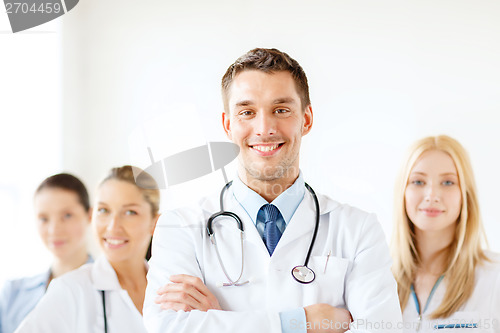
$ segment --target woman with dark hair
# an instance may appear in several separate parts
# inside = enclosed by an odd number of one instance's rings
[[[86,236],[91,217],[91,212],[88,193],[83,183],[73,175],[64,173],[54,175],[44,180],[35,191],[34,204],[38,231],[44,244],[53,256],[52,264],[49,270],[38,275],[9,281],[4,285],[0,295],[0,333],[12,333],[27,315],[33,309],[43,296],[48,286],[52,280],[92,260],[87,253]]]
[[[37,306],[21,324],[16,332],[70,332],[74,333],[105,332],[146,332],[142,319],[142,310],[146,286],[146,276],[148,265],[145,259],[159,214],[159,202],[160,198],[156,183],[150,175],[135,167],[125,166],[118,168],[113,168],[105,179],[99,184],[92,219],[93,228],[104,254],[94,263],[84,266],[58,279],[51,284],[46,294]],[[136,177],[140,174],[140,187],[136,183]]]

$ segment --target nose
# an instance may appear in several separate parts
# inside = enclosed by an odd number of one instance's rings
[[[55,234],[56,236],[59,231],[62,224],[62,221],[58,221],[57,219],[52,219],[49,221],[48,230],[49,235],[54,236]]]
[[[109,231],[111,231],[120,227],[120,221],[118,216],[114,214],[110,217],[110,218],[107,225],[106,229]]]
[[[257,122],[256,127],[256,135],[259,136],[267,136],[276,134],[276,121],[273,116],[274,115],[264,111],[260,111],[262,112],[258,112],[256,122]]]
[[[434,185],[430,184],[427,188],[427,190],[425,194],[425,201],[429,203],[439,203],[440,201],[440,192],[437,185]]]
[[[49,219],[47,229],[48,234],[53,237],[58,237],[62,234],[64,233],[64,221],[62,218],[58,218],[54,217],[54,218]]]

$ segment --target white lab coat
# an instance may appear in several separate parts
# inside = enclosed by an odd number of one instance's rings
[[[199,207],[169,212],[160,216],[153,239],[153,256],[151,260],[143,314],[148,333],[214,332],[282,332],[279,312],[319,303],[327,303],[333,306],[348,308],[359,328],[351,332],[364,332],[363,328],[374,328],[368,332],[402,332],[387,330],[387,322],[394,328],[401,319],[396,283],[390,270],[391,261],[383,232],[375,216],[336,202],[324,196],[318,195],[320,206],[320,226],[309,264],[316,274],[316,279],[310,284],[300,284],[292,278],[291,271],[294,266],[303,265],[310,244],[315,222],[315,211],[313,197],[307,191],[284,232],[272,256],[268,252],[254,224],[246,212],[235,199],[230,187],[225,196],[225,209],[236,213],[242,220],[245,228],[244,243],[244,268],[242,281],[250,280],[249,284],[238,287],[220,287],[221,282],[227,282],[205,228],[209,216],[219,210],[218,195],[202,201]],[[200,277],[217,298],[223,310],[179,312],[161,310],[154,302],[157,289],[169,282],[169,276],[175,274],[187,274]],[[239,231],[234,220],[220,218],[214,224],[217,241],[223,262],[230,277],[236,280],[241,269],[241,248]]]
[[[488,262],[481,266],[476,267],[475,274],[475,283],[474,290],[471,296],[460,309],[448,318],[431,320],[428,316],[438,308],[442,301],[446,290],[446,278],[437,287],[432,297],[419,325],[419,317],[413,297],[411,295],[403,312],[404,328],[404,332],[438,332],[432,328],[436,325],[461,324],[476,324],[478,328],[455,328],[439,329],[439,332],[445,333],[446,332],[500,333],[500,255],[489,252],[487,252],[488,257],[492,259],[492,262]]]
[[[101,256],[93,263],[85,265],[52,281],[45,295],[30,314],[29,314],[14,333],[34,332],[41,333],[75,333],[104,332],[104,322],[102,298],[100,290],[105,290],[106,309],[108,332],[146,332],[141,315],[126,291],[121,288],[114,270],[105,257]]]

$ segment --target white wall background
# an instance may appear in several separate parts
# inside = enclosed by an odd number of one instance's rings
[[[0,4],[0,233],[0,283],[7,277],[27,274],[46,270],[50,261],[50,255],[44,248],[35,229],[33,207],[33,194],[40,181],[49,175],[63,169],[62,102],[62,83],[61,68],[62,47],[59,22],[54,21],[26,32],[12,34],[7,16]]]
[[[500,183],[497,173],[500,157],[500,1],[443,0],[437,1],[363,0],[309,1],[257,0],[249,2],[231,1],[165,1],[85,0],[61,19],[63,26],[60,32],[62,51],[62,166],[55,166],[51,173],[67,170],[83,177],[92,189],[110,167],[127,163],[148,166],[147,146],[151,147],[157,159],[212,141],[226,140],[221,125],[222,104],[219,91],[220,80],[228,65],[247,50],[256,47],[275,47],[288,53],[301,63],[308,75],[315,118],[313,129],[303,142],[301,162],[306,179],[315,189],[336,199],[377,213],[388,237],[391,231],[392,192],[394,180],[403,152],[411,142],[426,135],[447,134],[459,140],[470,152],[477,179],[484,221],[492,249],[499,251],[500,219],[497,215]],[[217,173],[164,191],[163,209],[172,208],[219,189],[223,182],[221,174]],[[2,221],[11,238],[19,236],[19,243],[9,248],[38,251],[39,244],[23,244],[21,235]],[[23,106],[12,105],[17,112],[23,112]],[[45,175],[34,180],[34,187]],[[2,262],[7,251],[2,247]]]

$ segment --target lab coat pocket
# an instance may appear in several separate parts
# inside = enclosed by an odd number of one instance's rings
[[[315,280],[305,287],[310,289],[306,289],[305,298],[311,298],[310,304],[319,303],[326,303],[335,306],[344,306],[344,283],[345,277],[349,264],[349,260],[347,259],[331,256],[323,255],[325,256],[312,256],[311,259],[310,267],[315,273]]]
[[[494,332],[494,323],[487,319],[482,317],[479,312],[471,311],[458,311],[448,318],[444,319],[438,319],[431,322],[431,329],[436,332],[464,332],[483,333],[487,333]]]

